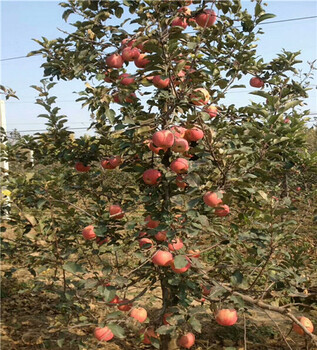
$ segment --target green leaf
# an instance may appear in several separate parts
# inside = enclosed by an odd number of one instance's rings
[[[188,263],[188,261],[184,255],[177,255],[174,260],[174,265],[176,269],[180,269],[185,267]]]
[[[118,7],[115,9],[115,13],[116,17],[121,18],[122,15],[124,11],[123,9],[124,8]]]
[[[275,18],[276,16],[276,15],[268,13],[267,13],[263,15],[262,15],[256,20],[256,24],[260,24],[259,23],[271,18]]]
[[[116,295],[116,291],[115,287],[111,286],[106,286],[104,289],[103,293],[105,301],[108,302],[112,301],[114,299]]]
[[[201,327],[202,327],[200,322],[194,317],[191,317],[188,321],[192,327],[196,332],[201,333]]]
[[[124,339],[125,337],[125,333],[124,329],[120,326],[116,324],[112,323],[108,323],[110,324],[107,324],[107,327],[111,330],[115,337],[118,337],[120,339]]]
[[[230,278],[232,286],[233,285],[238,285],[242,283],[243,281],[243,275],[239,270],[235,270],[233,274]]]
[[[79,273],[83,273],[87,271],[82,267],[83,266],[74,262],[68,262],[63,265],[63,269],[68,272],[70,272],[74,274]]]
[[[65,340],[65,338],[61,338],[56,341],[56,342],[59,348],[62,348],[63,346],[63,344]]]
[[[162,326],[157,329],[156,328],[156,333],[161,334],[169,334],[173,333],[173,332],[175,329],[175,327],[168,325],[164,325]]]
[[[268,197],[266,193],[264,191],[260,190],[258,192],[263,199],[267,201],[268,201]]]

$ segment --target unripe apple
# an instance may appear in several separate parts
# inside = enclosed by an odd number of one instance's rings
[[[177,26],[178,27],[182,27],[184,29],[188,28],[187,27],[187,23],[186,18],[183,18],[177,17],[172,21],[171,26],[173,27]]]
[[[94,226],[92,225],[88,225],[90,226],[85,227],[82,232],[83,237],[87,240],[92,240],[96,238],[96,235],[94,231]]]
[[[188,141],[183,138],[175,137],[175,139],[174,143],[172,147],[172,149],[174,152],[183,153],[189,150],[189,146]]]
[[[184,245],[181,239],[179,238],[175,238],[177,239],[173,239],[169,244],[168,242],[168,246],[169,250],[174,251],[182,249]]]
[[[168,318],[174,314],[170,313],[165,313],[163,316],[163,317],[162,321],[164,325],[169,325],[171,324],[167,321],[167,317]]]
[[[250,79],[250,85],[253,87],[260,88],[264,87],[264,81],[258,77],[254,77]]]
[[[203,138],[204,136],[204,132],[200,129],[195,127],[191,129],[187,129],[185,134],[185,138],[189,141],[197,141]]]
[[[135,47],[125,47],[122,52],[122,56],[123,60],[127,62],[128,61],[133,61],[139,57],[140,53],[139,49]]]
[[[211,118],[215,118],[216,117],[218,113],[217,108],[216,106],[206,106],[203,108],[203,112],[208,113]]]
[[[186,272],[191,266],[191,264],[190,260],[186,257],[186,259],[188,262],[186,266],[182,268],[176,268],[174,264],[174,261],[172,261],[170,265],[172,270],[176,273],[178,274]]]
[[[188,161],[186,159],[182,158],[178,158],[172,162],[170,166],[171,170],[177,174],[182,174],[187,172],[189,167]]]
[[[147,318],[147,312],[144,308],[140,307],[141,308],[133,308],[131,311],[130,316],[135,319],[141,323],[143,323]]]
[[[111,205],[109,209],[110,216],[115,219],[119,219],[123,218],[125,214],[124,213],[122,209],[119,205]]]
[[[195,335],[192,333],[190,332],[185,334],[178,339],[178,345],[186,349],[190,349],[195,343]]]
[[[171,131],[167,130],[161,130],[163,131],[159,131],[155,132],[153,136],[152,135],[152,140],[155,146],[160,147],[167,148],[171,147],[174,143],[174,135]]]
[[[99,328],[98,326],[96,329],[95,327],[94,334],[95,338],[99,341],[104,341],[106,342],[110,340],[114,337],[114,335],[111,330],[107,327]]]
[[[220,198],[219,199],[217,193],[208,191],[203,197],[204,202],[207,206],[212,207],[216,207],[223,202],[222,201]]]
[[[184,189],[185,188],[189,185],[187,184],[182,176],[183,175],[178,175],[176,178],[176,183],[177,187]]]
[[[174,127],[170,127],[172,128],[170,129],[172,133],[173,133],[175,137],[182,138],[184,137],[187,129],[183,127],[179,126],[172,126]]]
[[[224,326],[231,326],[235,324],[237,322],[238,318],[237,311],[234,309],[222,309],[216,312],[215,319],[218,324]]]
[[[167,239],[167,231],[160,231],[156,233],[154,237],[155,237],[156,240],[162,242],[162,241],[166,241]]]
[[[209,27],[213,26],[216,21],[217,17],[215,11],[208,9],[197,15],[196,15],[195,19],[197,24],[202,27]]]
[[[173,260],[173,255],[169,252],[161,250],[158,250],[154,255],[152,258],[152,261],[154,265],[161,266],[167,266],[171,264]]]
[[[302,316],[303,317],[299,317],[298,320],[310,333],[313,333],[314,329],[314,327],[312,323],[309,318]],[[293,325],[293,331],[297,333],[298,334],[303,335],[305,334],[303,329],[298,325],[295,322]]]
[[[160,76],[161,75],[157,75],[153,77],[152,81],[154,86],[158,88],[163,89],[170,85],[170,80],[169,78],[165,78],[165,79]]]
[[[132,304],[128,303],[129,304],[117,305],[117,307],[120,311],[124,311],[126,312],[131,310],[132,306]],[[122,299],[124,300],[121,300],[117,303],[120,304],[122,302],[127,302],[130,300],[126,299]]]
[[[151,239],[147,238],[142,238],[139,240],[139,244],[140,248],[143,248],[144,245],[147,245],[148,246],[147,249],[151,249],[153,247],[153,243]]]
[[[153,220],[152,219],[150,215],[148,215],[145,219],[146,223],[147,221],[146,227],[151,228],[149,229],[153,229],[159,226],[160,222],[161,221]]]
[[[116,53],[111,55],[106,58],[106,63],[108,67],[113,68],[122,68],[124,62],[122,58],[119,54]]]
[[[156,185],[161,178],[162,175],[161,172],[155,169],[147,169],[143,174],[143,180],[146,184],[151,185]]]
[[[90,166],[86,166],[81,162],[77,162],[75,165],[75,169],[79,172],[87,172],[89,171],[91,167]]]
[[[209,92],[204,88],[198,88],[194,90],[194,92],[190,95],[191,101],[192,103],[199,106],[204,105],[205,105],[209,102],[210,96]]]
[[[130,85],[135,83],[135,79],[129,74],[128,73],[124,73],[122,74],[118,77],[119,81],[122,85]]]
[[[134,58],[134,62],[136,66],[136,67],[141,68],[145,68],[150,62],[150,60],[145,57],[147,57],[146,54],[140,54],[135,60]]]
[[[228,215],[230,211],[229,206],[227,205],[221,205],[219,209],[218,207],[215,211],[215,215],[219,217],[223,217]]]
[[[158,334],[156,334],[153,328],[149,328],[143,331],[141,331],[144,335],[143,343],[149,345],[151,344],[151,338],[158,338]]]

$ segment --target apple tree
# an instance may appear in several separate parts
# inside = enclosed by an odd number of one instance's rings
[[[298,203],[291,200],[303,168],[311,175],[315,166],[305,150],[305,122],[310,111],[304,109],[309,79],[301,79],[296,69],[300,53],[283,51],[268,63],[258,56],[255,42],[262,33],[261,23],[275,16],[266,12],[260,0],[253,2],[253,12],[248,13],[238,1],[174,1],[136,0],[112,1],[70,1],[59,4],[65,9],[63,16],[66,22],[72,18],[71,31],[53,40],[36,40],[41,48],[31,53],[44,55],[44,79],[41,86],[33,86],[40,93],[37,101],[46,111],[47,131],[28,141],[28,147],[34,150],[35,166],[11,180],[12,204],[11,223],[19,228],[23,248],[40,254],[31,254],[28,264],[39,286],[44,288],[38,267],[54,269],[54,281],[64,287],[61,292],[76,315],[82,315],[88,304],[87,295],[108,310],[95,323],[95,337],[102,342],[130,335],[163,350],[179,347],[192,348],[204,325],[216,327],[214,321],[223,326],[232,326],[254,308],[274,311],[286,317],[297,332],[316,342],[309,321],[301,313],[290,311],[290,298],[300,292],[310,293],[313,254],[312,240],[301,240],[301,226],[297,223]],[[56,98],[49,93],[59,79],[82,81],[84,86],[77,101],[90,110],[94,136],[75,137],[66,126],[67,116],[59,115]],[[226,93],[237,88],[248,88],[255,100],[239,108],[226,101]],[[307,183],[306,191],[313,191],[313,183]],[[13,255],[16,244],[6,249]],[[157,312],[147,312],[152,305]]]

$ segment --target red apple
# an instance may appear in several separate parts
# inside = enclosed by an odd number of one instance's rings
[[[122,58],[119,54],[116,53],[111,55],[106,58],[106,63],[108,67],[113,68],[122,68],[124,62]]]
[[[184,137],[187,129],[183,127],[179,126],[172,126],[174,127],[170,127],[172,128],[170,129],[172,133],[173,133],[175,137],[182,138]]]
[[[198,250],[188,250],[189,256],[192,258],[199,258],[200,256],[200,251]]]
[[[92,240],[96,238],[96,235],[94,231],[94,226],[92,225],[88,225],[90,226],[85,227],[82,232],[83,237],[87,240]]]
[[[172,162],[170,166],[171,170],[177,174],[182,174],[187,172],[189,167],[188,161],[186,159],[182,158],[178,158]]]
[[[156,147],[153,142],[154,141],[150,141],[148,144],[149,149],[156,154],[160,154],[159,153],[162,149],[165,153],[167,149],[168,148]]]
[[[205,297],[206,296],[210,295],[211,291],[211,287],[210,286],[208,287],[204,285],[202,285],[202,293]]]
[[[151,228],[149,229],[153,229],[159,226],[160,222],[161,221],[152,220],[151,216],[149,214],[145,219],[146,223],[147,221],[146,227]]]
[[[194,92],[190,95],[191,101],[192,103],[199,106],[204,105],[205,105],[209,102],[210,96],[209,92],[204,88],[198,88],[194,90]]]
[[[290,124],[291,122],[291,120],[289,118],[285,118],[284,121],[285,124]]]
[[[196,15],[195,19],[197,24],[202,27],[209,27],[213,26],[216,21],[217,17],[215,11],[208,9],[197,15]]]
[[[157,75],[153,77],[152,81],[154,86],[158,88],[163,89],[170,85],[170,80],[169,78],[165,78],[165,79],[160,76],[161,75]]]
[[[222,309],[216,312],[215,319],[218,324],[224,326],[231,326],[235,324],[237,322],[238,318],[237,313],[235,309]]]
[[[187,23],[186,18],[183,18],[177,17],[172,21],[171,26],[173,27],[177,26],[178,27],[182,27],[184,29],[188,28],[187,27]]]
[[[179,238],[175,238],[177,239],[173,239],[169,244],[168,242],[168,246],[169,250],[174,251],[182,249],[184,245],[181,239]]]
[[[86,166],[81,162],[77,162],[75,165],[75,169],[79,172],[87,172],[89,171],[91,167],[90,166]]]
[[[171,131],[167,130],[161,130],[163,131],[159,131],[155,132],[153,136],[152,135],[152,140],[155,146],[160,147],[167,148],[171,147],[174,143],[174,135]]]
[[[216,106],[206,106],[203,108],[203,112],[208,113],[211,118],[215,118],[216,117],[218,113],[217,108]]]
[[[190,16],[191,14],[191,9],[190,11],[189,7],[185,6],[180,8],[177,10],[177,12],[182,13],[186,16]]]
[[[133,45],[136,41],[135,39],[127,38],[126,38],[122,40],[121,45],[122,48],[128,47],[132,47]]]
[[[174,143],[172,147],[172,149],[174,152],[183,153],[189,150],[189,146],[188,141],[183,138],[181,138],[175,137],[175,139]]]
[[[116,157],[109,158],[111,159],[101,161],[101,166],[105,169],[114,169],[119,166],[122,162],[122,160],[120,156],[116,156]]]
[[[179,269],[175,267],[174,262],[173,260],[170,265],[172,270],[176,273],[183,273],[187,271],[191,266],[191,262],[190,261],[186,256],[186,260],[188,260],[188,262],[186,266],[182,268],[179,268]]]
[[[178,339],[178,345],[184,348],[189,349],[195,344],[195,335],[192,333],[190,332],[185,334]]]
[[[121,94],[117,92],[112,95],[113,99],[114,102],[122,104],[123,103],[134,103],[136,101],[137,97],[135,93],[131,93],[127,96],[125,96],[119,95]]]
[[[168,318],[174,314],[170,313],[165,313],[163,316],[163,317],[162,321],[164,325],[169,325],[171,324],[167,321],[167,317]]]
[[[153,328],[149,328],[143,331],[141,331],[144,335],[143,343],[149,345],[151,344],[151,338],[158,338],[158,334],[156,334]]]
[[[204,203],[208,206],[212,207],[216,207],[222,203],[222,200],[219,198],[218,197],[217,193],[212,192],[208,191],[203,197]]]
[[[140,53],[139,49],[135,47],[125,47],[122,52],[122,56],[123,60],[127,62],[128,61],[133,61],[139,57]]]
[[[95,327],[94,334],[95,338],[99,341],[104,341],[106,342],[110,340],[114,337],[114,335],[111,330],[107,327],[99,328],[98,326],[96,329]]]
[[[223,217],[228,215],[230,211],[230,210],[228,205],[220,205],[220,208],[217,208],[215,211],[215,215],[219,217]]]
[[[314,327],[312,323],[309,318],[303,316],[298,318],[299,322],[311,333],[313,333],[314,329]],[[303,335],[305,334],[303,330],[300,326],[295,323],[293,325],[293,331],[297,333],[298,334]]]
[[[250,85],[253,87],[260,88],[264,87],[264,81],[258,77],[254,77],[250,79]]]
[[[200,129],[196,127],[195,127],[191,129],[187,129],[185,134],[185,138],[189,141],[197,141],[203,138],[204,136],[204,132]]]
[[[107,305],[110,306],[114,306],[119,303],[119,297],[117,295],[109,302],[107,302]],[[106,286],[107,286],[111,284],[106,284]]]
[[[151,249],[153,247],[153,243],[151,239],[147,238],[142,238],[139,240],[139,244],[140,248],[143,248],[144,245],[148,245],[147,249]]]
[[[155,236],[154,236],[157,241],[166,241],[167,237],[167,231],[160,231],[156,233]]]
[[[128,303],[128,304],[117,305],[117,308],[121,311],[130,311],[131,307],[132,309],[132,304]],[[117,303],[120,304],[122,302],[129,302],[129,300],[128,299],[125,299],[121,300]]]
[[[147,169],[143,174],[143,180],[146,184],[151,185],[156,185],[161,178],[162,175],[161,172],[155,169]]]
[[[118,79],[119,79],[119,82],[123,85],[130,85],[135,83],[135,79],[129,74],[127,73],[123,73],[125,74],[121,74]]]
[[[131,311],[130,316],[135,319],[141,323],[143,323],[147,318],[147,312],[144,308],[140,307],[141,308],[133,308]]]
[[[145,68],[150,62],[150,60],[145,57],[147,57],[146,54],[140,54],[135,60],[134,58],[134,62],[136,66],[136,67],[141,68]]]
[[[296,187],[296,191],[299,192],[301,191],[301,187]]]
[[[152,261],[154,265],[161,266],[166,266],[170,265],[173,260],[173,257],[171,253],[166,251],[158,250],[154,255],[152,258]]]
[[[119,219],[123,218],[125,214],[124,213],[122,209],[119,205],[111,205],[109,209],[110,216],[115,219]]]
[[[178,175],[176,178],[176,183],[177,187],[182,188],[186,188],[188,185],[185,181],[183,177],[181,176],[183,175]]]

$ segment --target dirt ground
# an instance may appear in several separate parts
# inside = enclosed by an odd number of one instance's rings
[[[92,336],[94,325],[83,322],[82,325],[73,326],[64,321],[68,311],[56,306],[58,302],[56,296],[40,290],[30,292],[27,287],[31,275],[25,270],[18,268],[11,279],[2,278],[1,341],[1,350],[24,350],[57,349],[70,350],[85,349],[89,350],[96,349],[119,350],[149,349],[154,347],[140,343],[132,334],[123,341],[117,339],[107,343],[98,343]],[[228,350],[290,349],[297,350],[306,349],[313,350],[314,348],[305,343],[305,338],[297,336],[290,332],[291,324],[280,316],[273,313],[267,314],[261,311],[255,311],[246,317],[246,348],[244,337],[244,321],[242,316],[237,324],[229,329],[225,327],[221,327],[213,323],[203,325],[202,332],[192,350],[207,350],[211,349]],[[12,267],[7,264],[1,264],[2,273]],[[275,321],[279,325],[280,331],[273,326]],[[283,341],[280,330],[283,334],[289,345]],[[317,312],[313,316],[317,317]]]

